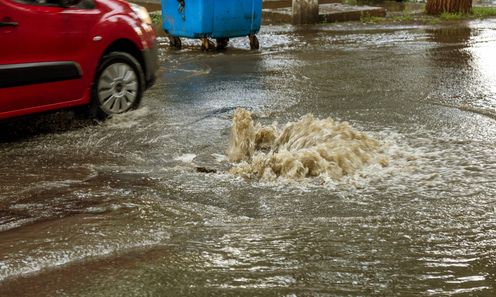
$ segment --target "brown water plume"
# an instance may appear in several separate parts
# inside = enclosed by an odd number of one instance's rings
[[[230,143],[227,153],[230,161],[238,163],[230,171],[230,173],[251,178],[266,179],[274,179],[280,176],[291,179],[299,179],[307,177],[326,176],[336,179],[349,175],[368,164],[379,164],[387,167],[387,160],[381,153],[381,147],[378,141],[371,138],[366,134],[353,129],[347,122],[337,122],[330,118],[324,119],[317,119],[311,114],[306,115],[296,122],[289,122],[283,128],[279,129],[277,123],[267,126],[254,124],[250,111],[238,108],[234,114]]]

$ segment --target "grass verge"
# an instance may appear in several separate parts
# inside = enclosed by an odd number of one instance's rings
[[[496,7],[473,7],[471,14],[455,13],[449,13],[447,12],[443,13],[439,16],[431,16],[424,14],[413,14],[405,10],[402,15],[396,15],[384,17],[375,17],[367,15],[363,15],[361,18],[361,23],[371,23],[375,24],[382,23],[396,23],[401,22],[405,23],[412,22],[427,24],[438,24],[447,21],[447,22],[454,21],[476,19],[482,19],[487,18],[496,17]]]
[[[492,17],[496,16],[496,7],[473,7],[472,10],[472,16],[476,18],[483,18]]]

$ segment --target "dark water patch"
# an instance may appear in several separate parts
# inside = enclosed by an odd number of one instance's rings
[[[84,116],[80,111],[58,111],[44,114],[38,114],[16,118],[0,121],[0,143],[22,141],[37,136],[46,134],[59,133],[80,129],[97,124],[97,122]]]

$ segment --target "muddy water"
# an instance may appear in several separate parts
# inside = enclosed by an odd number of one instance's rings
[[[304,31],[288,27],[265,27],[259,36],[262,51],[248,52],[248,40],[236,39],[224,53],[202,53],[194,41],[186,41],[184,51],[169,51],[163,38],[161,78],[144,100],[144,108],[98,125],[74,118],[70,112],[1,123],[0,164],[0,296],[168,296],[202,295],[246,296],[444,296],[494,296],[496,279],[496,96],[495,21],[482,21],[447,27],[347,25],[318,26]],[[341,178],[321,179],[315,177],[262,179],[246,178],[229,172],[235,165],[227,157],[233,117],[239,106],[250,112],[253,122],[269,128],[277,120],[279,129],[309,113],[317,120],[331,118],[337,123],[347,121],[350,127],[376,141],[388,162],[387,166],[372,164],[361,166]]]
[[[236,165],[228,172],[250,178],[274,180],[281,177],[293,180],[299,180],[310,177],[319,177],[335,179],[340,179],[344,176],[350,175],[366,166],[376,164],[387,166],[388,160],[381,152],[379,142],[370,138],[365,134],[355,130],[347,122],[339,123],[329,118],[321,120],[314,118],[310,113],[303,117],[297,122],[288,123],[280,130],[276,122],[270,126],[254,125],[251,113],[245,109],[237,108],[234,114],[229,147],[227,153],[229,160],[233,162],[243,162]]]

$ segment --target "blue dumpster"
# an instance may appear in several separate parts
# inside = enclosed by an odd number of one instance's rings
[[[172,37],[201,38],[215,38],[217,41],[235,37],[250,36],[250,43],[255,34],[260,30],[262,14],[262,0],[162,0],[163,30]]]

